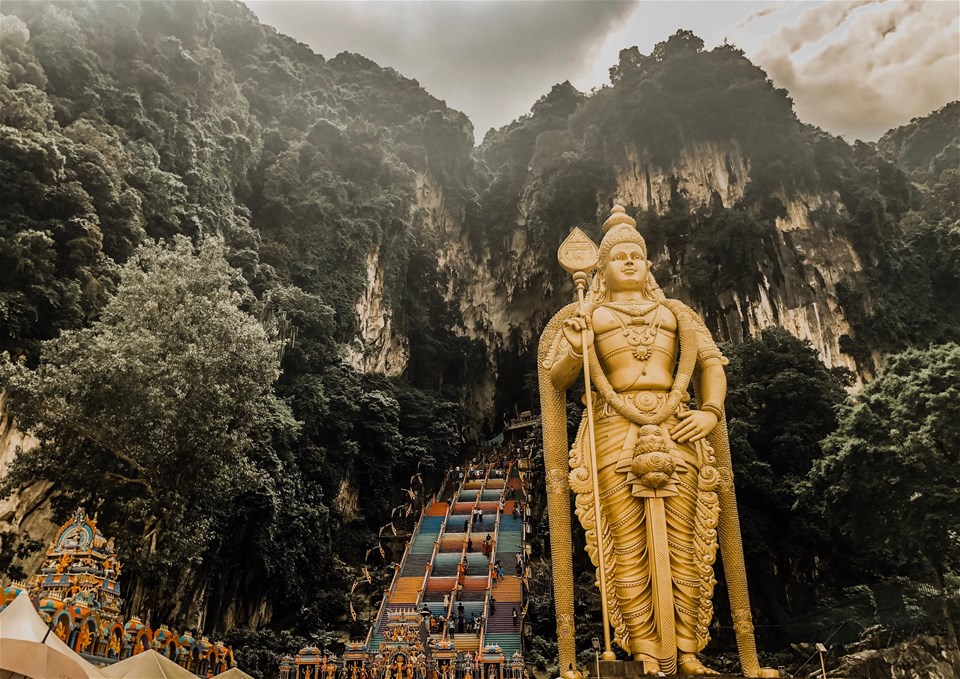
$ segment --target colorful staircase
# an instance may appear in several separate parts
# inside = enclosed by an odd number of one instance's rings
[[[424,511],[415,529],[367,639],[367,649],[375,651],[383,640],[389,614],[395,611],[427,608],[434,616],[456,617],[459,605],[463,608],[465,624],[463,632],[448,637],[446,629],[432,638],[453,641],[458,652],[475,652],[482,645],[498,644],[508,659],[521,648],[522,626],[520,619],[514,624],[511,611],[523,612],[522,579],[516,576],[515,564],[516,554],[523,551],[524,521],[510,516],[515,504],[510,495],[522,496],[521,480],[515,469],[508,465],[506,469],[495,470],[485,467],[483,478],[471,479],[471,467],[466,470],[464,481],[450,495],[452,502],[432,502]],[[499,559],[505,569],[502,582],[493,583],[491,557],[482,555],[482,545],[487,535],[491,537],[493,559]],[[474,633],[472,623],[475,616],[484,620],[480,634]],[[481,522],[471,522],[472,511],[482,508],[484,516]],[[491,592],[496,602],[494,615],[487,614]],[[463,565],[467,565],[465,574],[458,578]],[[460,599],[456,596],[459,579]]]
[[[507,496],[522,497],[522,484],[517,469],[510,467],[506,481],[500,480],[505,501],[503,512],[498,515],[494,561],[500,561],[504,575],[503,579],[492,585],[492,595],[495,601],[494,612],[487,615],[483,640],[484,645],[499,645],[506,658],[510,658],[516,651],[521,650],[523,602],[522,589],[522,578],[517,576],[516,567],[516,555],[523,552],[524,522],[523,518],[514,518],[512,514],[516,500],[506,500]],[[513,610],[517,611],[517,620],[513,619]]]

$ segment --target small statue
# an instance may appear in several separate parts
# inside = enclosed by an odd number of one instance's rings
[[[88,628],[84,625],[79,633],[77,643],[77,649],[80,653],[84,651],[92,644],[92,638]]]
[[[61,618],[57,624],[55,629],[55,633],[57,637],[66,642],[69,634],[69,630],[63,618]]]

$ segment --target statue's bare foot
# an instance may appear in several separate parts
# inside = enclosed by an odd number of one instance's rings
[[[660,665],[658,661],[647,656],[641,654],[634,657],[635,661],[642,662],[643,675],[651,675],[656,676],[660,671]]]
[[[680,675],[688,676],[715,675],[720,673],[708,668],[702,664],[695,654],[691,653],[680,653],[678,656],[678,671]]]

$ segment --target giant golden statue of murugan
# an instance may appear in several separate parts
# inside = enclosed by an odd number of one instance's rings
[[[588,277],[583,269],[573,276],[581,287],[581,303],[566,306],[549,322],[540,342],[539,365],[551,546],[561,669],[575,663],[569,490],[576,494],[576,512],[587,534],[587,550],[597,570],[604,612],[605,659],[611,659],[610,628],[618,645],[642,664],[643,673],[711,674],[696,656],[708,643],[715,581],[713,567],[719,543],[723,558],[744,673],[748,676],[777,676],[775,671],[759,669],[756,656],[730,465],[724,411],[726,362],[700,317],[682,302],[665,298],[650,272],[645,243],[625,209],[617,205],[605,223],[599,253],[586,237],[572,251],[580,260],[584,247],[593,249],[597,269],[588,293],[582,294]],[[567,448],[565,392],[582,372],[593,381],[585,397],[587,408],[573,447]],[[690,383],[694,385],[697,409],[688,408]]]

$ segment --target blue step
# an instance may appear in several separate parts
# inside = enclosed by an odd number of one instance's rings
[[[431,576],[438,577],[447,577],[456,576],[457,572],[457,567],[460,562],[460,552],[454,553],[443,553],[439,554],[435,557],[431,571]]]
[[[426,566],[430,559],[431,554],[414,554],[410,553],[407,557],[400,574],[401,577],[421,576],[424,574]]]

